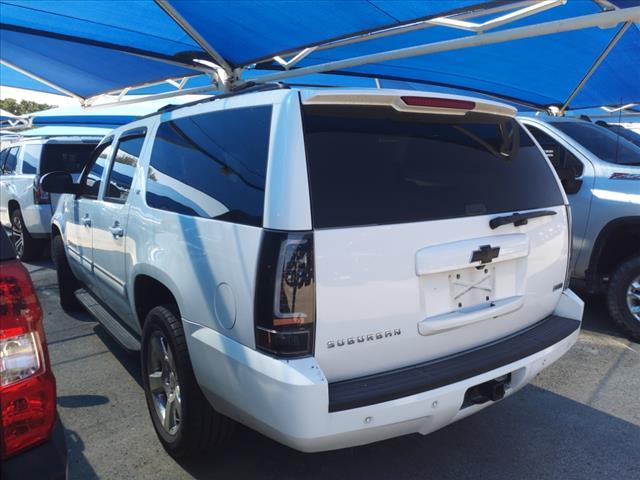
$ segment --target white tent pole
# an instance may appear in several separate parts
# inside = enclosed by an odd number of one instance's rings
[[[598,57],[578,84],[573,90],[559,110],[559,115],[562,116],[570,103],[580,91],[607,56],[620,39],[632,24],[631,22],[626,22],[615,35],[604,50]]]
[[[320,44],[315,47],[315,51],[322,51],[356,43],[364,42],[430,28],[438,26],[431,18],[402,25],[389,27],[384,29],[360,34]],[[540,3],[541,0],[524,0],[516,3],[507,3],[490,8],[484,9],[473,10],[469,12],[449,14],[443,13],[440,18],[454,18],[458,20],[466,20],[475,18],[481,16],[486,16],[502,12],[506,10],[513,10],[531,6]],[[260,63],[270,58],[264,58],[251,63]]]
[[[206,53],[210,55],[214,59],[215,63],[225,70],[229,77],[233,77],[233,69],[227,62],[196,29],[192,27],[190,23],[174,8],[168,0],[155,0],[156,4],[161,8],[177,23],[184,29],[186,33],[194,39]]]
[[[305,75],[349,68],[362,65],[418,56],[510,41],[541,36],[593,27],[605,28],[614,26],[621,22],[640,22],[640,7],[632,7],[571,18],[553,21],[500,31],[480,34],[449,40],[382,52],[284,71],[253,78],[250,80],[257,83],[266,83]]]
[[[41,77],[11,63],[3,59],[0,59],[0,63],[18,72],[43,84],[65,95],[78,100],[81,102],[84,101],[84,98],[49,81]]]
[[[93,104],[87,103],[83,106],[87,109],[98,108],[139,103],[147,101],[155,100],[174,97],[191,94],[202,94],[216,89],[212,84],[207,86],[197,87],[182,90],[142,96],[139,98],[132,98],[119,101],[97,104]],[[88,102],[97,99],[97,97],[88,98]]]

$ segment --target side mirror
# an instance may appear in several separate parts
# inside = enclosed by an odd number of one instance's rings
[[[69,193],[76,194],[79,190],[79,185],[75,184],[70,173],[60,171],[56,171],[45,174],[40,180],[40,186],[45,192],[58,194]]]

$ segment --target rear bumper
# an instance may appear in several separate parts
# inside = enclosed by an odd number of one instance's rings
[[[511,380],[504,396],[511,395],[532,380],[540,371],[560,358],[576,342],[581,321],[556,315],[510,337],[463,354],[437,361],[379,375],[331,384],[327,382],[319,366],[313,358],[288,361],[277,360],[259,353],[207,328],[185,321],[189,349],[196,376],[204,392],[217,410],[292,448],[308,452],[329,450],[364,444],[411,433],[427,434],[478,411],[493,402],[461,408],[467,389],[510,373]],[[581,301],[570,292],[573,297],[564,303],[576,301],[581,318]]]
[[[1,463],[0,470],[0,477],[4,480],[21,480],[28,479],[51,480],[63,480],[67,478],[67,455],[66,444],[63,427],[57,416],[51,438],[44,443],[23,452]]]

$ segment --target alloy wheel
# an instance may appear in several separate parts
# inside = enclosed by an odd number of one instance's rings
[[[148,356],[147,369],[148,383],[156,414],[164,430],[171,435],[176,435],[180,428],[182,416],[182,401],[178,374],[172,353],[166,338],[162,332],[156,331],[151,336]]]
[[[24,237],[23,228],[21,220],[19,216],[13,216],[11,224],[10,239],[14,245],[17,255],[21,258],[24,252]]]
[[[630,282],[626,295],[627,303],[629,310],[636,320],[640,321],[640,275]]]

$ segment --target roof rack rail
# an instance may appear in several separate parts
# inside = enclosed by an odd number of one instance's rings
[[[150,117],[160,113],[164,113],[176,110],[177,109],[214,101],[217,100],[232,97],[243,94],[282,89],[289,89],[289,86],[280,82],[276,83],[271,83],[259,84],[252,82],[248,82],[230,91],[226,92],[206,98],[197,100],[183,104],[168,104],[160,108],[155,112],[139,118],[141,119]]]

